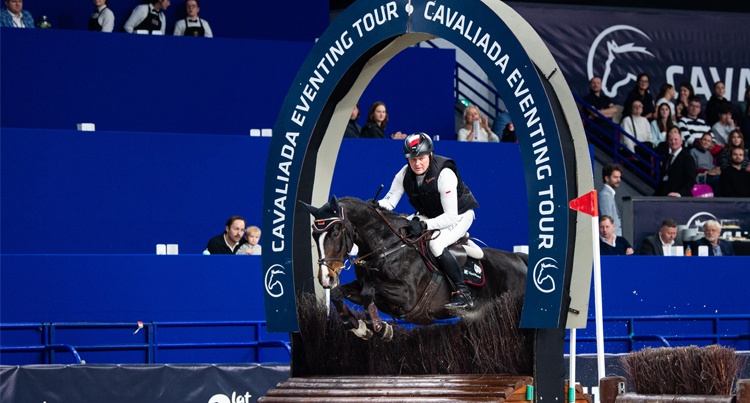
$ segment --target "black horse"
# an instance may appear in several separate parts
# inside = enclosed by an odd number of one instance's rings
[[[430,231],[415,241],[403,234],[409,220],[393,212],[381,209],[356,198],[337,199],[334,195],[328,203],[319,208],[303,203],[315,219],[313,225],[313,236],[318,247],[319,263],[318,280],[323,287],[331,290],[331,299],[339,315],[349,329],[362,338],[370,338],[373,333],[387,340],[393,335],[390,326],[379,318],[377,310],[414,324],[430,324],[439,319],[466,315],[472,311],[446,309],[445,305],[450,299],[451,285],[422,252],[429,249],[422,243],[431,235]],[[470,286],[475,302],[474,311],[481,310],[481,306],[505,292],[514,291],[522,294],[525,287],[528,260],[526,254],[517,254],[490,248],[483,248],[484,256],[481,260],[484,274],[482,287]],[[347,264],[353,244],[358,245],[358,256],[353,262],[356,278],[353,282],[339,286],[339,275]],[[357,320],[343,302],[344,298],[364,307],[366,311],[366,321]]]

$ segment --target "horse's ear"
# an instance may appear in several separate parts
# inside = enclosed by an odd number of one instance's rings
[[[300,200],[299,202],[303,205],[312,216],[315,217],[319,210],[319,209],[311,205],[304,202],[305,201]]]
[[[335,195],[332,195],[331,200],[330,198],[329,204],[331,208],[336,215],[340,215],[340,211],[338,203],[338,200]]]

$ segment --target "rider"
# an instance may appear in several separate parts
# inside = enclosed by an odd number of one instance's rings
[[[473,303],[469,288],[464,284],[462,271],[456,259],[446,248],[465,235],[475,218],[473,210],[478,204],[468,187],[462,182],[454,160],[433,154],[434,148],[432,140],[427,134],[419,132],[407,136],[404,143],[404,153],[408,163],[396,175],[386,196],[377,202],[379,206],[389,210],[393,210],[405,192],[410,203],[417,211],[412,217],[408,230],[411,236],[417,237],[427,230],[439,230],[439,235],[429,243],[431,251],[436,258],[441,271],[450,279],[455,291],[451,295],[451,301],[444,307],[452,309],[471,307]]]

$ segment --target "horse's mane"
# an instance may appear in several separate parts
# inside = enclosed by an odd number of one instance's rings
[[[368,221],[355,224],[356,230],[364,240],[374,241],[379,239],[398,238],[389,227],[388,223],[397,230],[407,224],[408,220],[397,213],[384,209],[380,210],[385,220],[366,202],[360,199],[353,197],[343,197],[338,200],[338,204],[345,207],[345,215],[348,208],[349,219],[353,214],[361,217],[366,216]]]

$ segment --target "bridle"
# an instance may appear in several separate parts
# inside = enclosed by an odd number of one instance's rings
[[[325,233],[336,224],[341,224],[341,232],[344,237],[344,252],[342,257],[327,257],[323,256],[318,259],[318,265],[327,267],[330,270],[334,271],[336,270],[332,265],[332,263],[341,263],[344,270],[348,270],[354,264],[348,252],[353,247],[354,241],[352,237],[348,233],[344,220],[345,220],[344,210],[341,206],[341,214],[338,216],[322,219],[315,219],[312,225],[313,234],[321,234]],[[317,238],[315,243],[317,243],[319,238]],[[325,245],[323,245],[323,252],[325,248]]]

